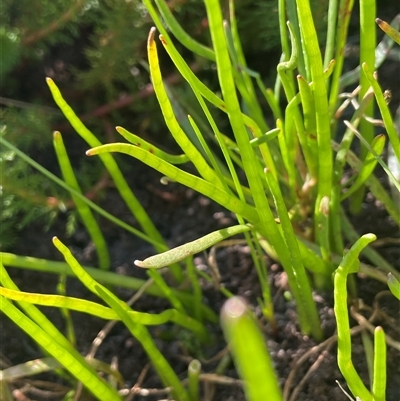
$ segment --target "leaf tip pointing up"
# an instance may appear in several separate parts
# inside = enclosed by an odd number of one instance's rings
[[[155,27],[151,27],[150,32],[149,30],[148,41],[148,46],[151,46],[154,42],[154,37],[156,30],[156,28]]]

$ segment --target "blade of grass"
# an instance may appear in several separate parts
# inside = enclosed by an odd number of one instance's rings
[[[70,311],[66,308],[62,308],[60,310],[65,322],[66,330],[65,328],[67,338],[73,347],[76,348],[77,344],[74,323],[71,316]],[[67,291],[67,276],[63,273],[59,278],[56,290],[59,295],[66,295]]]
[[[56,327],[38,308],[31,304],[23,301],[19,301],[18,304],[21,308],[34,324],[38,325],[43,330],[50,335],[54,342],[59,344],[61,348],[66,350],[82,363],[83,358],[75,349],[72,345],[59,331]],[[0,279],[1,283],[4,287],[18,292],[19,289],[8,274],[2,262],[0,262]]]
[[[173,61],[175,66],[192,88],[195,94],[198,92],[207,100],[212,104],[225,113],[227,113],[227,108],[225,102],[221,99],[202,82],[201,82],[191,70],[185,61],[176,49],[171,41],[164,35],[160,35],[160,39],[167,52]],[[262,135],[262,131],[254,121],[248,116],[242,113],[243,120],[246,125],[255,136],[258,137]]]
[[[391,144],[396,155],[398,161],[400,162],[400,139],[398,134],[395,128],[392,117],[381,88],[378,82],[374,76],[371,72],[367,64],[363,64],[362,67],[364,73],[373,89],[375,96],[384,124],[386,130]]]
[[[57,369],[63,366],[54,358],[52,357],[46,357],[37,359],[9,367],[4,369],[0,371],[0,381],[11,381],[30,376]]]
[[[311,293],[311,287],[302,262],[297,240],[294,234],[293,228],[289,218],[287,210],[277,182],[269,171],[265,171],[265,176],[269,187],[272,194],[281,225],[283,237],[290,254],[291,263],[293,270],[287,272],[290,283],[296,283],[297,287],[290,286],[296,299],[301,299],[301,303],[302,307],[298,306],[299,319],[301,327],[308,332],[312,332],[313,336],[318,340],[322,340],[323,336],[315,303],[310,295]]]
[[[176,66],[181,73],[187,80],[193,91],[211,127],[221,149],[227,164],[237,192],[241,198],[242,189],[236,172],[232,162],[233,156],[229,151],[227,144],[220,132],[215,121],[212,116],[203,98],[203,96],[217,107],[219,107],[226,113],[226,108],[223,102],[200,81],[198,79],[191,71],[181,56],[171,44],[165,41],[164,37],[160,34],[160,40]],[[215,167],[215,162],[213,162],[213,166],[217,174],[220,175],[220,169]],[[228,178],[220,176],[221,181],[223,185]],[[261,134],[260,130],[256,131],[252,129],[256,136]],[[247,119],[251,121],[251,124],[255,125],[255,123],[247,117]]]
[[[118,226],[149,243],[162,250],[166,250],[168,248],[161,242],[159,242],[154,238],[145,234],[131,226],[113,216],[88,199],[86,197],[59,178],[44,168],[43,166],[36,162],[9,142],[0,135],[0,143],[12,151],[22,159],[45,176],[81,200],[87,203],[92,209]]]
[[[130,318],[128,313],[131,309],[126,303],[120,300],[106,288],[97,282],[81,267],[68,248],[55,236],[52,241],[56,247],[62,254],[69,265],[79,279],[89,290],[102,299],[119,315],[121,319],[133,335],[141,344],[147,353],[154,367],[166,386],[171,386],[173,395],[179,400],[188,401],[187,394],[181,383],[171,367],[157,348],[154,343],[148,331],[143,325],[133,322]]]
[[[18,325],[21,329],[50,354],[60,362],[75,378],[83,383],[85,387],[101,401],[116,401],[121,399],[117,391],[110,386],[98,376],[95,370],[87,363],[83,364],[78,361],[75,356],[62,347],[44,330],[37,325],[6,299],[2,298],[2,312]]]
[[[246,397],[249,401],[267,400],[272,401],[282,401],[283,399],[274,368],[266,346],[266,342],[261,333],[253,316],[242,298],[234,297],[226,301],[221,312],[221,322],[225,337],[230,347],[235,363],[240,375],[244,382],[244,386]]]
[[[194,53],[200,56],[215,62],[215,55],[212,49],[201,44],[195,40],[185,32],[173,15],[167,3],[163,0],[154,0],[160,12],[172,34],[176,37],[177,40]],[[145,3],[149,3],[146,0]]]
[[[297,78],[301,100],[301,104],[303,109],[304,127],[305,131],[303,136],[298,135],[310,176],[315,179],[317,176],[317,167],[318,153],[316,137],[316,117],[313,93],[308,83],[302,76],[298,75]]]
[[[166,247],[165,243],[161,235],[156,228],[143,207],[130,189],[114,158],[111,155],[105,154],[100,157],[105,167],[114,181],[116,187],[131,213],[138,221],[146,235],[154,240],[152,243],[157,251],[163,251]],[[54,100],[72,126],[79,135],[92,147],[101,145],[101,143],[96,137],[79,119],[72,109],[63,98],[61,93],[55,83],[51,78],[47,78],[46,81],[52,94]],[[182,270],[179,265],[171,265],[170,268],[175,278],[180,282],[183,280]]]
[[[271,244],[277,253],[282,264],[286,270],[292,269],[290,257],[288,250],[285,245],[282,235],[279,231],[273,215],[265,196],[260,174],[259,167],[255,162],[254,153],[249,142],[239,105],[236,90],[233,79],[232,68],[230,61],[228,50],[224,33],[221,9],[217,0],[205,0],[214,51],[215,51],[218,77],[232,129],[241,154],[244,170],[253,196],[254,202],[260,218],[260,223],[255,227]],[[298,307],[303,309],[302,300],[298,299]],[[296,286],[298,283],[291,283],[291,286]]]
[[[354,133],[349,127],[345,132],[342,138],[339,149],[337,152],[334,164],[333,175],[334,179],[332,191],[330,208],[333,217],[331,220],[331,238],[332,248],[336,253],[341,254],[343,253],[344,247],[342,235],[341,221],[338,217],[340,206],[341,193],[342,189],[341,184],[341,178],[343,177],[344,167],[346,163],[346,157],[354,137]],[[372,92],[367,92],[355,111],[351,120],[352,124],[357,127],[363,115],[366,106],[373,96]]]
[[[384,331],[382,327],[379,326],[375,328],[374,335],[374,372],[373,381],[372,392],[374,396],[374,401],[386,401],[386,392],[387,370],[387,366],[386,362],[387,358],[385,335]]]
[[[190,401],[189,396],[178,377],[162,354],[158,349],[146,328],[142,325],[137,324],[131,320],[128,313],[131,309],[127,304],[121,301],[107,289],[99,284],[93,283],[93,290],[113,309],[114,309],[131,333],[141,344],[152,362],[154,368],[166,387],[170,387],[173,397],[178,401]]]
[[[328,17],[327,36],[326,41],[324,59],[324,68],[328,68],[329,64],[334,57],[335,45],[336,45],[335,41],[337,33],[336,31],[337,27],[338,19],[337,19],[339,4],[339,0],[329,0]]]
[[[361,337],[363,349],[365,357],[367,367],[369,382],[371,386],[373,382],[374,368],[374,356],[373,343],[369,332],[365,330],[364,329],[361,333]]]
[[[186,163],[190,161],[188,156],[184,154],[180,155],[172,155],[165,152],[153,145],[146,141],[142,138],[130,132],[123,127],[117,126],[116,131],[121,135],[128,141],[134,145],[141,147],[146,150],[152,153],[171,164],[175,165],[176,164],[182,164]]]
[[[400,273],[378,253],[374,248],[368,246],[363,249],[362,254],[365,257],[379,269],[388,273],[393,273],[395,276],[400,278]],[[355,242],[359,237],[359,233],[355,229],[344,212],[343,208],[340,208],[339,212],[340,214],[341,223],[344,236],[348,241]]]
[[[142,261],[138,260],[134,261],[135,265],[142,268],[156,268],[156,269],[167,266],[171,263],[177,262],[183,260],[189,256],[199,253],[221,241],[232,236],[251,230],[251,227],[246,225],[237,225],[234,226],[218,230],[208,234],[194,241],[185,243],[185,244],[177,247],[165,252],[150,257]]]
[[[303,48],[302,51],[307,54],[311,77],[313,84],[314,101],[316,117],[316,126],[318,150],[318,178],[317,197],[315,205],[314,218],[314,224],[317,237],[317,243],[319,243],[318,232],[320,232],[319,227],[325,223],[325,219],[320,209],[322,198],[326,196],[330,197],[332,188],[332,174],[333,170],[332,151],[330,142],[331,136],[329,118],[329,113],[328,98],[321,53],[309,3],[307,0],[297,0],[297,9],[303,41],[302,44]]]
[[[91,156],[99,153],[112,152],[121,152],[132,156],[138,159],[172,179],[214,200],[235,213],[241,215],[253,223],[259,220],[257,211],[251,206],[241,201],[231,194],[224,191],[213,184],[177,168],[143,149],[127,144],[115,143],[117,144],[109,144],[88,150],[87,155]]]
[[[170,102],[163,83],[158,60],[156,45],[154,40],[155,28],[152,28],[149,33],[148,42],[148,54],[150,71],[153,87],[156,95],[164,118],[167,126],[175,140],[194,165],[201,176],[210,182],[212,182],[218,187],[223,188],[223,185],[215,172],[207,163],[201,154],[187,137],[180,126],[175,116],[172,106]]]
[[[336,49],[334,59],[336,60],[330,87],[329,100],[329,106],[330,116],[334,115],[340,91],[340,80],[342,75],[345,52],[345,47],[347,42],[348,32],[348,28],[354,3],[354,0],[340,0],[338,13],[336,34],[335,43]]]
[[[236,55],[238,64],[237,67],[239,72],[243,78],[244,83],[248,93],[251,100],[250,103],[253,110],[253,117],[263,132],[264,131],[268,131],[269,129],[267,124],[264,118],[262,110],[255,91],[251,76],[249,76],[246,62],[241,43],[240,36],[238,31],[237,20],[235,13],[235,5],[233,0],[229,0],[229,16],[233,45],[234,50]]]
[[[79,353],[71,353],[71,350],[63,348],[54,338],[54,337],[36,323],[30,319],[11,303],[6,298],[2,298],[1,310],[7,316],[44,349],[61,363],[77,380],[82,382],[86,388],[96,396],[100,400],[109,401],[120,400],[118,392],[110,386],[98,376],[96,371],[91,367]],[[81,358],[76,358],[78,354]]]
[[[384,21],[378,18],[376,18],[375,22],[377,23],[380,28],[381,29],[391,38],[399,45],[400,45],[400,32],[395,29],[387,23]]]
[[[360,32],[363,32],[360,36],[360,61],[359,65],[367,64],[368,65],[375,65],[376,30],[375,20],[376,10],[376,0],[360,0]],[[362,186],[350,197],[349,210],[355,214],[361,211],[362,203],[364,199],[366,187]],[[360,123],[360,130],[364,139],[370,144],[372,142],[374,135],[374,126],[364,119]],[[361,88],[359,92],[359,101],[363,98],[364,94],[368,92],[370,84],[365,74],[361,74],[360,79],[360,84]],[[365,112],[367,115],[374,116],[374,106],[375,102],[370,102],[367,106]],[[363,162],[365,159],[368,151],[365,147],[361,147],[360,158]]]
[[[30,293],[0,287],[0,295],[15,301],[19,301],[31,304],[46,306],[50,307],[63,308],[92,315],[105,320],[120,320],[119,315],[115,311],[100,304],[82,299],[67,296]],[[128,312],[131,319],[139,324],[148,325],[161,325],[169,322],[173,322],[196,333],[200,338],[207,339],[207,333],[204,327],[197,321],[184,314],[174,309],[167,309],[158,314],[154,314],[132,311]]]
[[[201,364],[199,360],[194,359],[189,363],[188,370],[188,389],[191,401],[199,401],[199,378],[201,371]]]
[[[341,202],[350,196],[361,187],[368,178],[373,172],[378,162],[377,156],[381,155],[384,149],[386,139],[384,135],[382,134],[375,137],[371,143],[370,147],[375,153],[368,152],[363,163],[360,171],[355,181],[345,194],[341,196]]]
[[[95,246],[98,256],[99,267],[104,270],[108,270],[110,267],[110,259],[106,242],[98,225],[97,222],[92,213],[89,206],[79,198],[71,194],[78,211],[87,230]],[[73,170],[60,132],[56,131],[53,134],[53,143],[56,153],[61,171],[65,182],[78,192],[82,193],[79,185]]]
[[[300,6],[296,0],[289,0],[286,2],[287,14],[290,23],[293,27],[293,31],[294,35],[298,41],[305,40],[302,37],[301,27],[299,21],[300,15],[298,8]],[[311,80],[310,70],[309,65],[308,54],[300,52],[298,56],[298,67],[299,73],[303,76],[307,77],[307,80]],[[285,18],[285,15],[281,18]]]
[[[202,303],[203,296],[201,284],[198,278],[197,273],[197,269],[195,265],[192,257],[188,257],[185,262],[186,268],[187,276],[191,284],[192,291],[194,300],[193,299],[194,307],[194,316],[199,322],[203,321],[201,308],[200,307]]]
[[[49,260],[20,256],[8,253],[0,253],[0,257],[3,263],[8,266],[55,274],[64,274],[70,277],[76,277],[68,264],[64,262],[49,261]],[[132,290],[139,290],[147,281],[130,277],[89,267],[83,267],[94,279],[102,282],[108,285],[131,289]],[[178,290],[172,289],[175,295],[186,305],[191,306],[193,303],[192,295]],[[203,303],[201,306],[202,315],[208,320],[215,323],[218,319],[214,312]],[[147,286],[145,292],[150,295],[160,297],[165,296],[155,284]]]
[[[354,396],[358,396],[364,401],[374,401],[373,397],[366,387],[357,373],[352,362],[351,347],[351,340],[347,301],[347,276],[351,273],[356,273],[359,269],[359,262],[358,257],[361,251],[371,242],[376,240],[376,236],[372,234],[365,234],[354,244],[344,257],[341,263],[335,273],[334,280],[334,310],[337,323],[338,339],[338,356],[337,354],[339,368]]]

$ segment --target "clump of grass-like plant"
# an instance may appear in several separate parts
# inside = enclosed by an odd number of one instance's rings
[[[52,306],[91,314],[106,319],[120,319],[142,345],[160,378],[176,400],[197,400],[201,367],[198,361],[191,362],[186,387],[156,347],[145,326],[171,322],[191,331],[200,342],[209,341],[204,322],[216,323],[216,315],[202,304],[202,294],[193,260],[194,255],[234,235],[242,234],[249,247],[261,286],[259,302],[263,313],[271,324],[276,325],[263,252],[280,262],[287,275],[291,292],[296,303],[300,330],[320,342],[324,337],[312,293],[313,289],[325,288],[334,291],[338,338],[338,365],[353,395],[365,401],[385,400],[386,375],[385,364],[386,354],[385,335],[381,327],[376,327],[372,385],[369,391],[354,370],[351,359],[351,342],[347,302],[347,274],[359,271],[385,283],[389,273],[389,287],[397,296],[399,273],[368,244],[376,238],[372,233],[360,238],[346,216],[344,201],[350,198],[350,209],[357,210],[367,187],[382,204],[395,222],[399,224],[399,209],[374,175],[376,163],[382,164],[395,188],[400,189],[400,185],[381,158],[386,139],[383,135],[373,137],[370,115],[375,98],[398,163],[400,158],[398,137],[382,91],[373,73],[393,43],[386,37],[377,48],[368,38],[375,29],[374,2],[362,1],[360,68],[343,75],[343,57],[352,2],[329,2],[327,42],[322,54],[309,3],[305,0],[278,2],[283,55],[277,69],[275,91],[265,88],[261,76],[247,67],[240,41],[233,2],[229,1],[229,21],[224,20],[220,4],[215,0],[205,0],[211,39],[210,48],[198,43],[187,36],[162,0],[156,0],[158,12],[149,0],[143,1],[157,28],[151,28],[148,39],[148,57],[151,80],[167,127],[182,151],[179,155],[168,154],[122,127],[116,129],[128,142],[103,145],[79,120],[50,78],[47,82],[56,103],[77,132],[90,146],[87,156],[99,155],[125,202],[142,228],[138,230],[115,218],[85,198],[81,193],[58,132],[53,137],[64,180],[56,178],[1,137],[2,144],[70,192],[96,246],[101,272],[82,268],[65,246],[55,237],[54,244],[63,255],[67,264],[58,264],[62,274],[73,274],[108,306],[62,295],[39,295],[19,291],[2,266],[2,310],[76,379],[81,381],[99,400],[118,400],[122,395],[113,384],[112,371],[108,380],[101,379],[90,360],[84,360],[71,344],[32,304]],[[238,224],[214,232],[170,251],[148,215],[128,186],[111,152],[124,153],[138,159],[167,177],[208,197],[236,215]],[[98,281],[138,289],[146,284],[139,280],[121,280],[108,271],[109,261],[106,243],[91,213],[91,209],[155,246],[156,255],[134,263],[141,268],[146,268],[153,284],[145,287],[148,293],[166,298],[172,307],[158,315],[135,312]],[[241,298],[229,298],[221,313],[222,326],[250,401],[268,397],[275,401],[283,399],[267,349],[254,317]],[[158,46],[163,46],[178,70],[191,88],[204,114],[183,122],[176,115],[159,67]],[[178,51],[169,32],[194,53],[215,62],[221,93],[220,97],[198,79]],[[338,118],[344,107],[340,99],[345,87],[360,78],[360,86],[343,102],[357,104],[340,142],[335,141]],[[55,272],[50,262],[2,254],[5,265]],[[158,269],[169,267],[177,285],[188,276],[192,293],[176,289],[166,282]],[[221,132],[209,108],[216,108],[227,114],[233,136]],[[349,149],[355,138],[359,137],[362,151],[357,156]],[[352,170],[354,178],[343,184],[342,179],[346,167]],[[358,263],[360,251],[375,268]],[[183,166],[190,162],[197,173],[189,173]],[[353,247],[345,253],[346,241],[354,242]],[[217,156],[210,141],[219,147],[221,156]],[[190,135],[183,127],[188,122],[191,127]],[[16,308],[10,300],[18,302],[23,310]],[[157,42],[156,29],[161,33]],[[283,95],[286,106],[281,108]]]

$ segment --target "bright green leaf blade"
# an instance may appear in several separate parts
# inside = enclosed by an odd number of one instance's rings
[[[157,48],[154,40],[155,28],[151,28],[148,39],[148,53],[150,72],[154,90],[167,126],[177,143],[195,166],[200,175],[206,180],[213,183],[218,187],[223,188],[223,184],[221,183],[220,179],[213,169],[208,164],[201,154],[188,138],[180,126],[177,120],[172,106],[163,83],[158,59]]]
[[[0,295],[12,300],[50,307],[64,308],[92,315],[105,320],[120,320],[115,311],[100,304],[82,299],[71,297],[56,295],[50,295],[22,292],[0,287]],[[159,325],[167,323],[169,321],[174,322],[203,336],[205,334],[204,329],[198,322],[186,315],[184,315],[173,309],[167,309],[158,314],[154,314],[130,311],[128,313],[133,321],[139,324],[148,325]]]
[[[379,326],[375,328],[374,337],[374,372],[373,379],[372,392],[374,396],[374,401],[385,401],[386,399],[387,366],[387,353],[385,335],[384,331],[382,327]]]
[[[370,146],[374,153],[368,152],[360,170],[354,183],[349,189],[341,198],[341,202],[352,194],[360,188],[373,172],[378,162],[378,158],[375,156],[380,156],[383,152],[386,140],[385,135],[379,135],[375,137]]]
[[[385,128],[388,134],[389,140],[392,145],[398,161],[400,162],[400,139],[398,134],[396,131],[390,111],[384,95],[380,86],[378,82],[370,70],[370,66],[364,63],[362,66],[363,71],[373,89],[377,103],[381,113]]]
[[[149,356],[155,369],[166,387],[171,387],[171,393],[177,401],[189,401],[189,397],[181,382],[162,354],[157,348],[149,333],[145,327],[132,321],[129,316],[128,312],[130,309],[128,305],[120,300],[107,289],[99,284],[94,284],[94,289],[99,296],[113,309],[114,309],[131,333],[141,344]]]
[[[79,198],[71,194],[78,211],[87,230],[95,246],[98,256],[99,267],[104,270],[108,270],[110,266],[110,257],[108,252],[107,245],[99,226],[89,206]],[[62,137],[60,132],[56,131],[53,134],[53,142],[60,168],[65,182],[77,191],[77,192],[82,193],[69,159]]]
[[[8,316],[13,321],[51,355],[55,358],[78,380],[82,382],[86,388],[96,396],[100,401],[120,401],[121,399],[116,390],[103,381],[93,368],[87,362],[83,363],[67,350],[61,346],[44,330],[25,315],[9,301],[5,297],[2,300],[2,312]]]
[[[196,54],[212,61],[215,61],[215,55],[213,50],[201,44],[195,40],[185,32],[181,26],[177,21],[170,10],[169,5],[163,0],[154,0],[158,8],[168,27],[177,40],[181,42],[185,47],[191,51]]]
[[[112,178],[121,196],[129,209],[136,218],[144,231],[153,241],[155,248],[159,251],[164,251],[166,246],[162,237],[143,207],[131,190],[128,185],[114,158],[110,154],[101,155],[102,162]],[[101,145],[101,143],[97,138],[82,122],[64,99],[59,89],[51,78],[47,78],[46,81],[53,96],[54,100],[78,134],[92,147]],[[171,266],[174,276],[180,280],[183,276],[179,266]]]
[[[280,222],[282,235],[290,254],[291,266],[285,270],[288,276],[290,286],[298,302],[297,308],[298,308],[300,324],[305,333],[312,333],[316,339],[323,339],[323,334],[321,329],[317,310],[312,295],[310,283],[303,265],[297,239],[296,239],[280,189],[271,172],[266,171],[265,176],[269,187],[272,194]]]
[[[275,401],[281,401],[283,400],[274,368],[266,346],[266,342],[261,333],[258,327],[254,317],[248,309],[243,299],[237,297],[233,297],[226,301],[221,312],[221,322],[226,340],[230,347],[237,368],[240,376],[243,380],[246,397],[249,401],[258,401],[262,400]]]
[[[142,261],[138,260],[134,262],[136,266],[144,268],[161,268],[167,266],[171,263],[181,261],[190,256],[200,252],[206,249],[231,236],[250,231],[250,227],[246,225],[237,225],[227,228],[218,230],[204,236],[196,240],[177,247],[165,252],[148,258]]]
[[[10,266],[14,267],[55,274],[64,274],[75,278],[76,276],[68,264],[64,262],[52,261],[43,259],[14,255],[15,254],[0,252],[0,258],[6,266]],[[145,280],[134,278],[111,272],[103,271],[97,268],[87,267],[83,267],[94,279],[111,286],[118,286],[122,288],[127,288],[131,290],[139,290],[146,284]],[[186,305],[192,305],[193,301],[192,295],[175,289],[171,289],[175,296],[181,300]],[[201,314],[210,321],[216,322],[218,319],[214,312],[203,303],[201,306]],[[155,284],[150,286],[146,286],[145,291],[147,294],[158,297],[166,297]],[[0,276],[4,282],[6,275],[6,270],[0,272]],[[11,287],[3,282],[4,286],[18,291],[17,286]]]
[[[167,39],[164,35],[160,35],[161,42],[174,63],[176,67],[192,88],[194,92],[200,93],[203,97],[216,107],[226,113],[227,113],[226,103],[221,99],[201,81],[197,77],[191,70],[183,58],[174,46],[172,42]],[[249,116],[242,114],[243,121],[253,134],[257,137],[261,136],[262,132],[254,120],[252,120]]]
[[[242,216],[253,223],[258,221],[258,214],[254,207],[246,204],[231,194],[224,191],[217,187],[213,184],[177,168],[143,149],[127,144],[115,143],[117,144],[109,144],[88,150],[87,155],[91,156],[96,154],[108,152],[120,152],[130,155],[134,157],[172,179],[214,200],[229,210]]]
[[[152,153],[171,164],[182,164],[190,161],[189,157],[185,154],[179,155],[172,155],[165,152],[136,135],[128,131],[122,127],[117,126],[116,128],[117,132],[123,136],[127,140],[134,145],[142,148]]]
[[[347,297],[347,276],[351,273],[356,273],[359,269],[359,254],[368,244],[376,239],[375,234],[365,234],[356,242],[346,254],[335,273],[334,280],[334,310],[337,323],[338,337],[338,365],[350,389],[355,396],[359,396],[364,401],[373,401],[373,396],[367,389],[355,369],[352,361],[350,328],[348,312]]]

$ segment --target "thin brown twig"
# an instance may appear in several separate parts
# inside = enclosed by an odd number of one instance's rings
[[[317,359],[311,366],[295,388],[294,389],[290,396],[289,401],[295,401],[299,393],[302,389],[308,380],[321,364],[325,358],[328,354],[333,345],[332,341],[323,352],[319,355]]]
[[[92,345],[87,355],[86,354],[86,359],[93,359],[98,349],[106,337],[110,332],[115,325],[120,321],[116,320],[113,320],[109,321],[97,335],[95,339],[93,340]],[[143,295],[147,288],[153,284],[153,280],[149,279],[143,285],[126,303],[131,306]],[[77,386],[74,401],[78,401],[83,387],[82,382],[79,382]]]
[[[137,393],[137,391],[142,385],[146,376],[151,365],[149,361],[142,370],[136,382],[132,388],[130,390],[129,394],[125,400],[126,401],[133,401],[134,398]]]
[[[105,105],[101,106],[85,115],[79,116],[80,120],[84,121],[94,117],[102,117],[109,114],[110,112],[126,107],[135,102],[146,98],[154,94],[154,89],[152,84],[148,83],[145,87],[138,92],[132,95],[125,96],[119,99]],[[170,85],[175,85],[181,81],[182,77],[179,73],[173,73],[164,79],[164,82]],[[201,66],[199,63],[195,62],[189,65],[190,69],[194,72],[200,71]]]
[[[294,369],[290,373],[287,380],[286,380],[283,392],[283,398],[287,401],[289,398],[289,393],[293,382],[298,370],[302,364],[306,362],[310,358],[312,354],[319,352],[322,350],[327,349],[333,344],[337,341],[337,334],[333,335],[323,342],[311,348],[303,355],[296,361]],[[356,326],[350,329],[350,335],[352,336],[360,332],[364,329],[362,326]]]
[[[350,310],[351,315],[362,327],[367,329],[370,333],[374,334],[375,328],[377,327],[372,324],[363,316],[357,312],[356,311],[354,307],[351,307]],[[392,347],[400,351],[400,342],[396,341],[392,337],[385,333],[385,339],[387,344]]]

